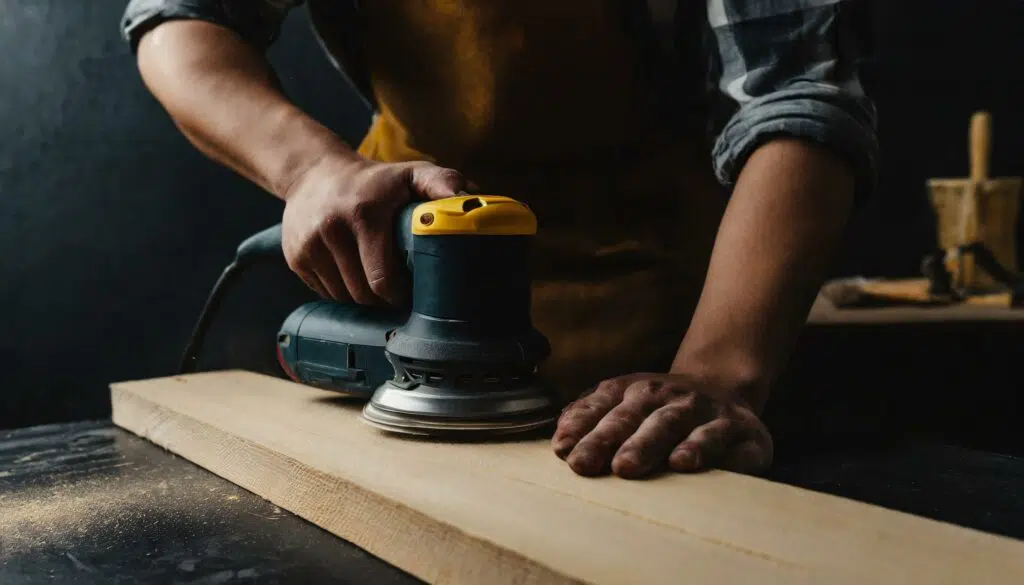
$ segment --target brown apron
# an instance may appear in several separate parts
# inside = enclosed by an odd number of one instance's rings
[[[702,285],[713,240],[726,201],[713,177],[703,140],[696,133],[673,130],[660,113],[655,88],[643,72],[636,41],[622,23],[620,0],[373,0],[362,4],[367,62],[379,113],[359,150],[364,156],[381,161],[429,160],[459,170],[484,193],[511,196],[531,205],[539,220],[534,266],[533,310],[535,325],[551,340],[553,353],[541,373],[567,399],[605,378],[638,371],[665,371],[680,343]]]

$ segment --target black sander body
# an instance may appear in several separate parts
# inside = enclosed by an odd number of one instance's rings
[[[412,278],[411,307],[374,307],[324,300],[304,304],[285,319],[277,338],[278,358],[283,371],[295,381],[367,400],[363,410],[364,420],[386,431],[431,436],[517,433],[538,429],[553,422],[558,412],[554,396],[537,381],[537,367],[550,353],[549,341],[532,326],[530,262],[532,241],[538,227],[531,209],[511,198],[492,196],[462,196],[406,206],[397,219],[395,234]],[[193,371],[206,330],[226,288],[246,266],[263,259],[282,258],[279,225],[246,239],[210,295],[182,362],[182,372]]]

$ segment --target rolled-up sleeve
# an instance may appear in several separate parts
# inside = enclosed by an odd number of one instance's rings
[[[725,186],[733,186],[749,155],[764,142],[777,137],[794,137],[814,141],[838,151],[850,162],[855,172],[859,202],[874,191],[877,179],[879,151],[876,132],[876,109],[862,88],[857,67],[869,51],[870,26],[859,0],[776,0],[768,3],[756,0],[708,0],[707,14],[715,50],[714,85],[735,107],[713,143],[713,158],[717,177]]]
[[[120,25],[122,36],[134,52],[142,36],[157,25],[168,20],[183,19],[203,20],[228,28],[263,51],[274,42],[279,34],[282,22],[290,9],[300,4],[304,0],[131,0],[124,11]]]

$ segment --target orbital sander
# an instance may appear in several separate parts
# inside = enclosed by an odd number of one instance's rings
[[[408,205],[398,215],[395,235],[412,283],[411,306],[398,308],[369,306],[325,300],[303,304],[286,318],[277,337],[278,360],[284,372],[295,381],[367,401],[362,410],[363,420],[387,432],[420,435],[488,435],[527,432],[549,425],[557,416],[556,398],[538,382],[537,367],[550,353],[549,342],[532,324],[530,262],[532,240],[537,228],[536,215],[524,204],[508,197],[467,195]],[[182,373],[194,372],[204,337],[227,289],[247,267],[264,260],[284,261],[279,224],[248,238],[239,247],[235,258],[217,281],[198,320],[181,365]]]

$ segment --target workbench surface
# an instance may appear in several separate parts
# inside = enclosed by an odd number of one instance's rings
[[[11,585],[42,583],[372,583],[376,585],[405,585],[419,581],[229,482],[105,422],[85,422],[0,432],[0,583]],[[934,444],[907,444],[899,447],[845,452],[781,463],[770,473],[772,479],[1024,540],[1024,460]]]
[[[35,427],[0,434],[0,584],[15,585],[43,583],[110,584],[134,583],[257,584],[286,583],[339,583],[389,585],[407,585],[421,582],[258,497],[105,421]]]

